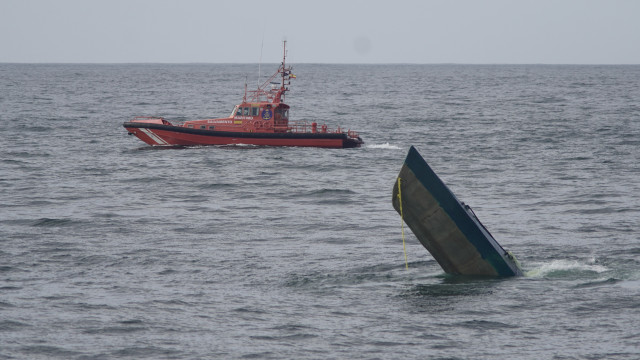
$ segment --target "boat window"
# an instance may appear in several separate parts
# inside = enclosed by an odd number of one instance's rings
[[[214,130],[215,128],[215,126],[211,125],[209,126],[209,130]]]
[[[259,108],[257,107],[252,107],[251,110],[251,115],[254,116],[258,116],[259,112]]]
[[[287,109],[285,109],[283,113],[283,118],[288,118],[288,114],[289,110]]]
[[[193,128],[194,126],[190,124],[189,123],[188,128]]]
[[[244,107],[243,115],[245,116],[249,116],[249,107]]]
[[[200,125],[200,129],[206,129],[206,125]]]

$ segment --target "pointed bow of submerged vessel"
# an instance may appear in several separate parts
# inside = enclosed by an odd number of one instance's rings
[[[247,91],[245,86],[245,94],[241,103],[235,106],[228,117],[187,121],[176,125],[161,117],[151,117],[145,116],[137,117],[123,124],[128,132],[148,144],[154,146],[232,145],[245,144],[263,146],[292,146],[338,148],[348,148],[359,147],[364,143],[357,132],[338,127],[333,129],[315,122],[310,123],[289,120],[290,106],[284,103],[285,95],[289,90],[290,81],[296,77],[292,72],[292,68],[286,65],[286,43],[285,41],[283,60],[277,72],[254,91]]]

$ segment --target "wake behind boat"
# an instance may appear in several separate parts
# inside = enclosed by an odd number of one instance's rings
[[[351,130],[345,131],[338,126],[336,130],[316,123],[289,121],[290,106],[284,103],[285,97],[291,79],[295,78],[291,67],[286,66],[286,40],[283,47],[283,59],[278,71],[254,91],[247,92],[245,84],[245,94],[241,103],[235,106],[230,115],[224,118],[192,120],[176,125],[161,117],[139,116],[123,124],[129,133],[136,136],[147,144],[154,146],[232,145],[241,144],[264,146],[292,146],[338,148],[347,148],[360,147],[363,142],[357,133]]]

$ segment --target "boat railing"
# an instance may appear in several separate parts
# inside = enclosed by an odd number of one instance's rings
[[[163,117],[155,116],[135,116],[133,120],[153,120],[157,119],[164,120],[164,118]]]
[[[165,125],[173,125],[163,117],[155,116],[136,116],[135,118],[131,120],[131,122],[148,123],[158,124]]]
[[[336,129],[330,128],[325,124],[320,125],[314,122],[310,123],[306,121],[288,121],[286,128],[286,132],[299,133],[345,133],[344,129],[338,126]],[[359,136],[357,132],[350,130],[346,132],[348,137],[352,138],[356,138]],[[282,127],[285,128],[285,126]]]

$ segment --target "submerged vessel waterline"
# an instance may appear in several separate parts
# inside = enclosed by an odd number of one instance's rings
[[[363,142],[358,133],[350,130],[345,131],[339,127],[331,129],[326,125],[320,125],[316,123],[289,121],[290,106],[284,103],[286,93],[289,89],[290,81],[296,77],[292,72],[292,68],[286,65],[286,42],[283,43],[283,59],[278,71],[254,91],[247,91],[245,84],[245,94],[241,103],[235,106],[229,117],[221,118],[193,120],[176,125],[161,117],[139,116],[123,124],[128,132],[148,144],[154,146],[236,145],[321,147],[328,148],[347,148],[360,147]]]

